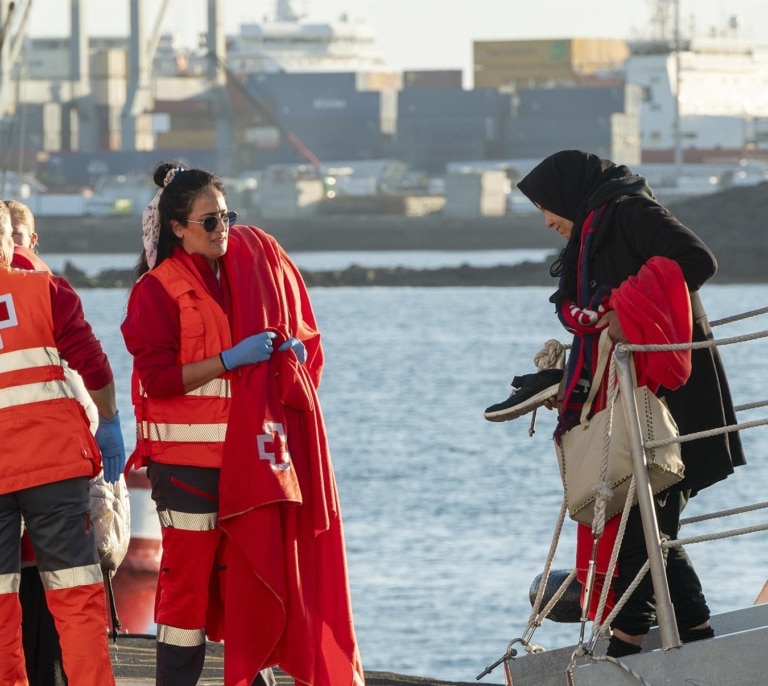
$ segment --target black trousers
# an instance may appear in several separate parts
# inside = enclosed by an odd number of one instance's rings
[[[700,581],[686,552],[680,545],[665,550],[666,562],[666,574],[678,629],[682,631],[704,623],[710,616]],[[618,599],[623,594],[647,559],[639,507],[635,505],[630,512],[624,537],[618,557],[618,576],[613,583]],[[656,622],[655,600],[651,576],[649,571],[615,618],[612,627],[633,635],[646,634]],[[656,496],[655,507],[660,534],[671,540],[677,540],[681,515],[689,499],[689,491],[673,491]]]
[[[68,682],[63,671],[61,652],[58,635],[53,618],[48,608],[40,575],[36,566],[22,568],[19,595],[22,608],[22,639],[26,663],[26,668],[30,686],[66,686]]]
[[[78,477],[0,495],[0,574],[12,574],[19,570],[19,548],[22,514],[36,550],[37,566],[22,568],[19,595],[22,612],[22,640],[28,677],[31,686],[66,686],[67,680],[63,670],[59,638],[52,615],[49,611],[39,571],[55,571],[59,569],[91,564],[99,560],[92,532],[88,538],[83,536],[83,527],[90,510],[89,484],[87,477]]]

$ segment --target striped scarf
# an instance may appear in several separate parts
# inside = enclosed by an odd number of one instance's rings
[[[590,280],[589,257],[595,233],[606,206],[602,205],[591,212],[587,217],[580,233],[580,243],[577,270],[577,299],[566,298],[560,303],[557,314],[563,326],[573,334],[573,342],[569,357],[563,396],[557,425],[554,436],[557,441],[569,429],[579,423],[581,410],[588,394],[597,360],[597,346],[600,332],[599,323],[606,311],[611,288],[603,286],[591,293]],[[595,400],[596,410],[605,404],[604,393],[600,392]]]

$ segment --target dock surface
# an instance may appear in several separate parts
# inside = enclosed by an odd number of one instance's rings
[[[116,643],[110,643],[110,650],[117,686],[152,686],[155,682],[155,641],[153,636],[120,635]],[[452,682],[420,677],[414,677],[385,672],[365,672],[366,686],[472,686],[467,682]],[[202,677],[197,686],[223,686],[223,643],[208,643],[206,660]],[[276,670],[277,686],[293,686],[294,679]],[[483,686],[499,686],[483,681]]]

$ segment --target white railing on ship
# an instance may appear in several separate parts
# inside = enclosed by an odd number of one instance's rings
[[[682,545],[714,537],[699,537],[695,539],[679,539],[675,541],[662,541],[659,535],[653,497],[646,464],[645,450],[674,442],[687,442],[714,435],[752,428],[768,424],[768,420],[764,419],[730,425],[721,428],[684,435],[676,438],[643,443],[640,420],[634,394],[630,363],[631,353],[635,351],[669,351],[723,346],[768,337],[768,331],[760,331],[751,334],[684,344],[652,345],[617,344],[614,354],[620,393],[624,400],[623,405],[633,466],[636,495],[641,516],[650,569],[656,600],[656,611],[662,649],[680,647],[680,641],[666,577],[662,547],[672,545]],[[711,327],[768,312],[768,307],[713,322]],[[727,532],[728,536],[768,529],[768,525]],[[765,406],[768,400],[736,408],[737,410]]]
[[[634,475],[626,501],[631,503],[636,490],[649,559],[626,591],[600,625],[594,629],[588,646],[584,647],[584,627],[587,621],[586,613],[582,611],[578,649],[572,656],[571,667],[578,656],[591,655],[601,630],[608,626],[645,574],[650,571],[656,599],[657,620],[662,648],[666,650],[681,646],[666,576],[662,548],[768,530],[768,524],[729,530],[721,533],[668,541],[660,538],[644,450],[675,442],[683,443],[705,437],[767,425],[768,419],[756,420],[662,440],[643,442],[639,415],[633,391],[633,382],[630,365],[631,353],[637,351],[666,351],[724,346],[768,337],[768,329],[749,334],[720,339],[711,338],[705,341],[670,345],[649,345],[617,344],[614,350],[612,363],[615,367],[627,425]],[[567,576],[542,610],[540,608],[561,530],[567,513],[567,506],[564,498],[529,622],[522,636],[509,642],[506,653],[477,676],[477,680],[489,674],[500,664],[504,665],[506,686],[512,686],[512,675],[508,665],[518,655],[514,647],[518,643],[529,653],[542,652],[543,648],[531,643],[535,630],[563,596],[575,577],[575,569]],[[768,502],[681,520],[681,525],[740,513],[768,507]],[[764,307],[710,322],[712,328],[768,313],[768,307]],[[768,406],[768,399],[733,407],[736,412]],[[616,558],[626,516],[624,512],[617,540],[609,565],[612,570]],[[595,615],[602,618],[608,588],[604,587]],[[592,523],[601,535],[605,521]],[[529,436],[534,434],[535,409]]]

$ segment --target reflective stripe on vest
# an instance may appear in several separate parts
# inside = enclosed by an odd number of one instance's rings
[[[162,424],[142,422],[141,426],[142,439],[167,443],[200,443],[223,442],[226,435],[227,423],[213,424]]]
[[[74,399],[74,395],[69,385],[64,381],[49,381],[45,382],[24,385],[0,389],[0,409],[8,408],[27,404],[55,399],[65,398]]]
[[[6,352],[0,357],[0,373],[10,372],[48,366],[61,366],[61,360],[57,349],[49,347],[38,347]]]
[[[64,379],[60,356],[56,348],[46,347],[35,347],[6,352],[0,355],[0,373],[9,375],[0,390],[0,409],[61,398],[71,398],[75,397]]]
[[[145,440],[172,443],[192,443],[223,442],[226,435],[227,423],[169,423],[142,421],[139,425],[140,437]],[[230,383],[228,379],[217,378],[208,382],[202,386],[185,394],[185,397],[200,398],[214,398],[227,400],[231,398]],[[140,393],[146,398],[143,386],[139,383]]]
[[[103,583],[103,574],[99,563],[53,571],[44,571],[40,570],[40,575],[43,586],[46,590],[55,590],[85,586],[98,583]]]

